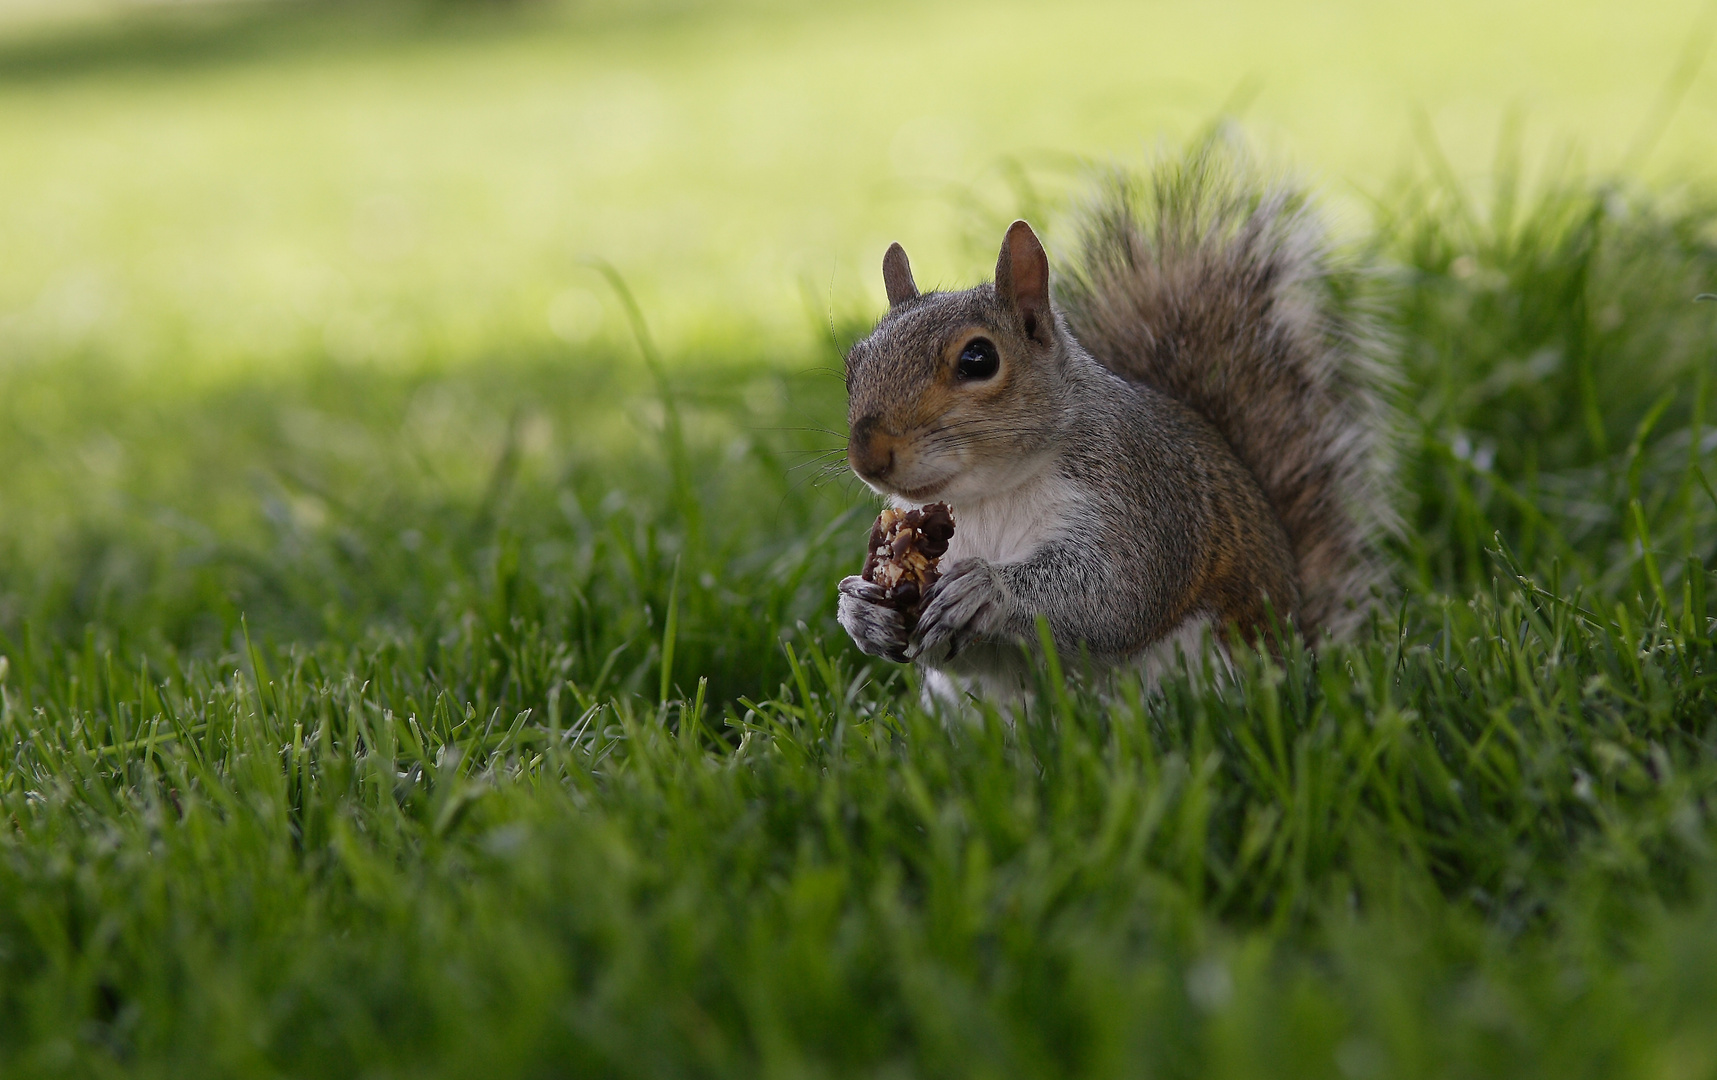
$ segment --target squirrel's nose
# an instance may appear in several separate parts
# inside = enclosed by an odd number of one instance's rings
[[[893,470],[895,459],[893,438],[879,429],[877,417],[864,417],[852,425],[848,449],[849,465],[862,477],[872,480],[882,480]]]

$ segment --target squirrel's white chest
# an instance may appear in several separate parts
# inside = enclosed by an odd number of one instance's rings
[[[1049,542],[1064,536],[1082,515],[1079,511],[1083,498],[1079,488],[1053,472],[1020,485],[1003,495],[952,505],[956,527],[945,558],[949,563],[962,558],[977,557],[995,563],[1013,563],[1025,560]]]

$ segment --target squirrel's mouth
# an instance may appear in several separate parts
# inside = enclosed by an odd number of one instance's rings
[[[932,501],[938,493],[947,487],[945,480],[930,485],[914,488],[896,488],[897,493],[900,497],[921,503],[926,503]]]
[[[934,501],[956,483],[963,471],[956,462],[944,459],[927,461],[915,446],[909,446],[898,457],[891,452],[886,467],[873,470],[860,469],[858,462],[851,462],[855,475],[876,493],[922,504]]]
[[[860,479],[869,487],[880,495],[889,496],[922,504],[934,501],[938,494],[948,487],[951,477],[942,477],[930,483],[917,486],[908,486],[884,480],[874,480],[860,475]]]

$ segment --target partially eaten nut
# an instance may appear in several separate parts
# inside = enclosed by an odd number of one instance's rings
[[[862,578],[883,587],[888,605],[907,613],[909,628],[921,613],[929,587],[940,577],[937,562],[947,550],[956,526],[950,508],[940,501],[919,509],[909,510],[885,509],[872,527]]]

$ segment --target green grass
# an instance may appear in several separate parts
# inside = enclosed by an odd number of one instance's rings
[[[755,313],[683,315],[647,247],[612,253],[667,346],[659,364],[643,365],[598,272],[503,232],[464,296],[449,268],[480,246],[477,228],[350,284],[370,300],[279,303],[231,252],[320,251],[305,222],[344,236],[338,198],[219,239],[127,239],[202,197],[131,173],[72,185],[113,215],[61,249],[12,245],[0,396],[0,1072],[7,1076],[1300,1076],[1707,1077],[1717,1060],[1717,638],[1711,569],[1717,556],[1717,303],[1717,202],[1705,187],[1596,181],[1572,167],[1527,183],[1504,159],[1480,198],[1457,164],[1383,187],[1356,239],[1384,261],[1376,300],[1405,357],[1401,467],[1409,527],[1392,548],[1397,584],[1350,647],[1244,663],[1232,683],[1185,676],[1099,694],[1070,655],[1046,670],[1030,717],[926,714],[908,672],[858,655],[833,622],[833,583],[857,563],[873,503],[836,471],[843,412],[838,346],[863,329],[859,292],[822,296],[818,333],[749,333],[746,320],[801,319],[800,299],[759,298]],[[185,68],[96,42],[20,54],[0,93],[12,121],[34,104],[124,125],[172,95],[191,142],[257,111],[310,66],[332,65],[323,110],[362,81],[366,43],[330,45],[320,22],[290,22]],[[951,259],[1022,204],[1056,219],[1065,173],[1031,164],[1021,185],[933,206]],[[160,285],[80,324],[77,287],[21,307],[17,283],[54,275],[56,251],[103,253],[114,280]],[[617,23],[462,43],[491,61],[611,33],[668,66],[695,11],[664,29]],[[541,306],[576,273],[616,326],[572,342],[545,333]],[[62,220],[21,177],[72,176],[68,159],[10,171],[0,229]],[[329,329],[391,296],[394,349],[351,353]],[[388,55],[441,76],[466,61],[433,27]],[[8,122],[1,137],[70,154],[75,138]],[[177,267],[209,287],[186,293],[146,272]],[[211,191],[249,173],[213,152]],[[734,229],[777,221],[741,198]],[[866,223],[830,227],[858,259]],[[744,268],[722,283],[729,309],[750,289]],[[180,111],[211,85],[232,95]]]
[[[1708,598],[1717,509],[1707,484],[1712,308],[1692,301],[1717,275],[1710,204],[1569,184],[1478,213],[1429,183],[1399,196],[1377,241],[1396,264],[1389,309],[1410,361],[1402,476],[1414,501],[1395,595],[1352,647],[1247,667],[1236,684],[1204,690],[1183,678],[1102,698],[1050,673],[1030,718],[926,716],[906,676],[852,651],[831,621],[832,582],[853,564],[870,506],[849,484],[815,480],[842,406],[830,356],[680,369],[658,387],[612,355],[547,355],[400,372],[327,363],[185,388],[74,361],[5,369],[0,652],[7,656],[0,754],[0,1060],[9,1075],[821,1075],[826,1074],[1703,1076],[1717,1065],[1716,630]]]

